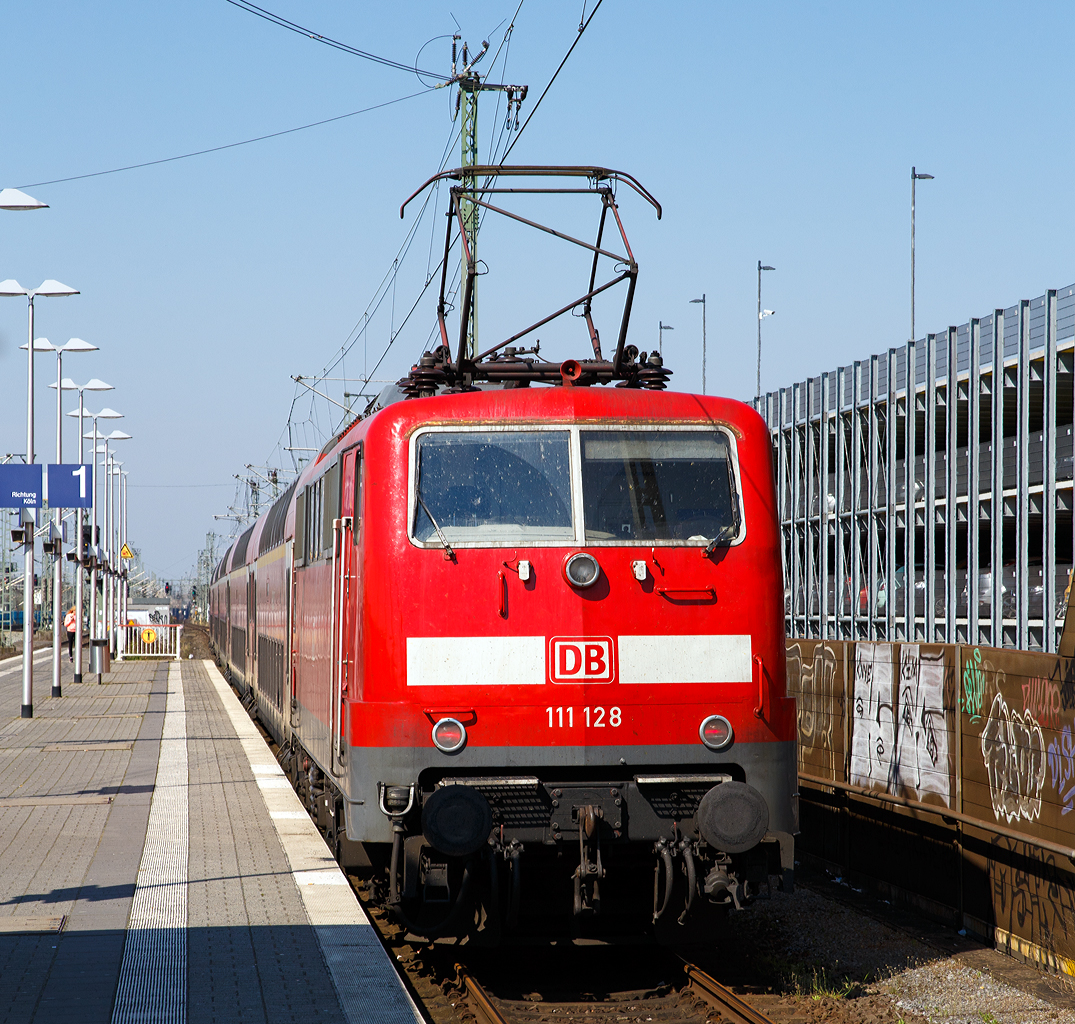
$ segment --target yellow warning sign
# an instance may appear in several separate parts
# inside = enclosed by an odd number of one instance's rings
[[[122,546],[120,554],[121,558],[130,560],[134,557],[132,552],[125,542]]]
[[[157,636],[156,632],[151,628],[144,628],[141,633],[141,639],[144,644],[150,645],[156,642]]]

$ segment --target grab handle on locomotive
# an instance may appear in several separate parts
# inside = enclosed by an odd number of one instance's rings
[[[757,677],[758,685],[758,704],[754,709],[754,714],[756,718],[765,720],[766,688],[766,674],[763,661],[760,655],[755,654],[753,657],[754,669]]]

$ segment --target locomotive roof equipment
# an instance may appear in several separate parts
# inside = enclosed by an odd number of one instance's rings
[[[447,179],[462,182],[451,187],[437,310],[441,344],[434,351],[425,353],[399,385],[411,397],[430,397],[440,389],[465,390],[480,380],[517,388],[539,383],[585,386],[618,382],[618,386],[654,389],[665,389],[670,373],[659,353],[643,353],[625,343],[639,269],[620,217],[613,186],[621,181],[652,205],[659,220],[663,212],[659,203],[631,174],[598,166],[514,166],[480,165],[443,171],[429,179],[399,207],[402,218],[409,203],[434,183]],[[464,204],[470,204],[580,247],[593,254],[587,290],[576,299],[476,355],[465,351],[479,265],[468,243]],[[486,195],[599,195],[601,210],[594,244],[490,203]],[[548,323],[581,307],[594,357],[557,363],[539,360],[536,353],[518,349],[514,344]],[[446,314],[449,258],[455,226],[459,231],[466,267],[456,356],[452,357]],[[625,282],[626,290],[613,358],[605,358],[593,316],[593,298]],[[547,178],[586,179],[586,187],[556,187],[533,185],[500,185],[500,178]],[[623,251],[617,252],[605,247],[605,228],[611,212]],[[601,257],[614,261],[613,277],[602,283],[596,283]]]

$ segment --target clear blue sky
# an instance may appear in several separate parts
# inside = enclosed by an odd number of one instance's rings
[[[707,293],[710,388],[740,398],[754,394],[756,260],[776,266],[765,282],[766,389],[905,342],[909,327],[909,168],[937,175],[918,189],[918,334],[1075,281],[1072,112],[1075,11],[1071,4],[921,3],[656,4],[606,0],[511,157],[519,163],[600,163],[634,173],[665,205],[663,221],[624,192],[621,205],[641,271],[631,339],[642,349],[655,345],[658,319],[675,326],[664,348],[677,388],[700,388],[700,313],[688,299]],[[82,290],[78,298],[39,301],[38,334],[56,341],[81,336],[102,350],[67,360],[70,377],[100,376],[117,387],[104,400],[126,415],[132,542],[163,577],[183,574],[234,492],[233,474],[273,457],[296,392],[290,374],[316,374],[350,336],[414,221],[397,217],[400,201],[437,169],[452,129],[446,89],[380,110],[249,146],[142,170],[29,189],[52,208],[33,214],[0,213],[0,274],[32,287],[51,276]],[[0,186],[23,186],[246,139],[391,100],[422,88],[415,75],[376,65],[275,27],[221,0],[182,3],[42,3],[24,6],[0,38],[3,102]],[[460,4],[263,0],[268,9],[357,47],[410,64],[425,41],[460,26],[465,39],[499,44],[519,1]],[[514,249],[515,239],[492,231],[483,240],[482,337],[513,328],[521,315],[564,301],[575,284],[545,248]],[[524,0],[499,80],[530,85],[524,118],[576,34],[582,3]],[[0,453],[24,448],[25,302],[0,299]],[[397,281],[394,316],[389,295],[344,366],[353,376],[374,363],[425,279],[432,217],[427,215]],[[397,378],[423,350],[434,319],[428,298],[402,330],[377,376]],[[39,357],[39,454],[54,449],[52,357]],[[577,321],[542,338],[550,357],[586,351]],[[423,51],[422,66],[447,70],[450,40],[440,39]],[[490,101],[484,97],[480,123],[483,151],[495,124]],[[309,418],[309,403],[296,407],[296,423]]]

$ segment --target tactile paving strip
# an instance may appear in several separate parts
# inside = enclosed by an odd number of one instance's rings
[[[113,1024],[183,1024],[186,1019],[187,976],[187,883],[189,846],[187,737],[184,693],[179,665],[169,666],[169,685],[158,766],[142,860],[139,868],[112,1020]]]
[[[312,925],[347,1024],[376,1021],[380,1024],[423,1024],[423,1017],[404,987],[349,884],[258,731],[213,662],[205,660],[204,665],[245,752],[262,797],[286,855],[308,917]]]

